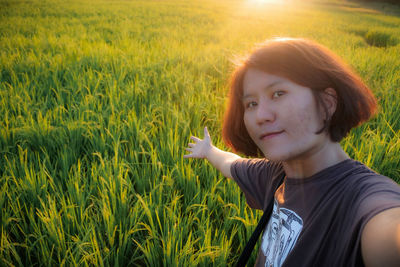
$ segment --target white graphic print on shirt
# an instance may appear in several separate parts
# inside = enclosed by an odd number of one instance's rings
[[[282,265],[287,256],[294,246],[303,227],[303,220],[296,213],[288,209],[277,207],[279,206],[276,200],[275,200],[272,214],[268,224],[264,232],[261,245],[261,248],[266,258],[265,267],[278,267]]]

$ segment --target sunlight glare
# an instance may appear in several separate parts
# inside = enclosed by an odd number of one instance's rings
[[[256,4],[254,5],[269,4],[276,4],[281,3],[284,1],[282,0],[247,0],[251,3]]]

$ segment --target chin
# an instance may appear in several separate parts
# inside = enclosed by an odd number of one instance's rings
[[[280,162],[285,161],[289,159],[290,158],[284,155],[275,154],[271,153],[263,153],[265,158],[269,160],[269,161],[276,162]]]
[[[294,158],[295,158],[296,155],[297,154],[289,151],[277,151],[269,150],[268,152],[264,152],[263,150],[264,157],[270,161],[277,162],[281,162],[290,160]]]

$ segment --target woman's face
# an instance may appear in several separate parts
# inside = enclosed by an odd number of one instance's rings
[[[250,67],[245,74],[243,84],[244,123],[251,138],[263,153],[266,158],[273,161],[286,161],[306,158],[312,155],[321,149],[329,140],[328,133],[314,134],[323,127],[323,116],[319,111],[311,89],[294,83],[287,79],[264,72]]]

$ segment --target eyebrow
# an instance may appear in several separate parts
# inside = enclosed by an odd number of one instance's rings
[[[279,80],[277,81],[276,81],[270,84],[263,89],[266,90],[267,90],[277,85],[277,84],[284,83],[284,81],[283,80]],[[251,97],[251,94],[245,94],[247,95],[243,95],[242,100],[242,101],[246,99],[247,98]]]

